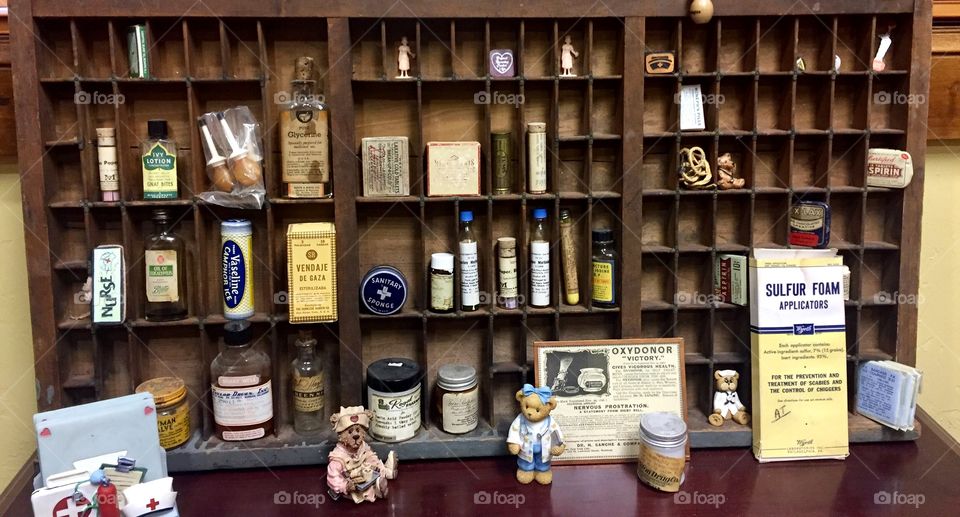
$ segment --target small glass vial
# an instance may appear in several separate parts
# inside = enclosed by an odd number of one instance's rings
[[[574,238],[575,226],[569,210],[563,209],[560,213],[559,223],[560,227],[561,246],[565,301],[569,305],[577,305],[580,300],[579,288],[577,270],[577,256]]]
[[[479,401],[478,378],[475,368],[467,365],[455,364],[447,364],[439,368],[436,386],[434,393],[436,420],[444,432],[452,434],[463,434],[476,429],[479,421]]]
[[[546,124],[542,122],[531,122],[527,124],[528,150],[528,178],[527,191],[532,194],[539,194],[546,193],[547,189],[547,157]]]
[[[491,136],[491,141],[493,149],[493,193],[496,195],[503,195],[512,193],[514,182],[512,137],[512,133],[508,131],[502,132],[493,132]]]
[[[211,364],[211,389],[216,436],[225,441],[242,441],[262,438],[274,432],[273,400],[270,356],[252,346],[252,331],[250,322],[245,320],[233,320],[224,325],[224,348]]]
[[[480,307],[479,274],[477,240],[472,228],[473,216],[472,211],[465,210],[460,212],[460,230],[459,253],[460,264],[461,310],[468,312],[476,311]]]
[[[149,393],[153,396],[157,413],[157,422],[160,445],[166,450],[175,448],[187,442],[190,437],[191,431],[190,409],[187,400],[187,390],[183,380],[176,377],[162,377],[148,380],[136,387],[135,393]]]
[[[673,413],[665,412],[650,412],[642,415],[640,421],[640,449],[637,474],[640,480],[652,487],[667,492],[678,492],[685,476],[687,427],[683,419]]]
[[[454,256],[450,253],[434,253],[431,257],[430,282],[431,291],[430,306],[431,311],[439,313],[449,313],[454,311]]]
[[[97,140],[97,148],[98,168],[102,201],[107,202],[115,202],[120,200],[119,191],[119,175],[115,132],[115,128],[109,127],[103,128],[96,128]]]
[[[547,227],[547,210],[543,208],[536,208],[533,212],[534,219],[530,233],[530,306],[542,308],[550,305],[550,245]]]
[[[591,300],[593,306],[603,308],[617,308],[617,280],[619,276],[619,263],[618,254],[614,245],[614,235],[612,229],[593,229],[592,234],[593,245],[592,266],[592,291]]]
[[[145,273],[145,318],[150,321],[169,321],[187,318],[187,286],[185,281],[187,265],[184,240],[172,230],[172,218],[166,210],[158,209],[153,211],[154,232],[146,238],[144,251]]]
[[[317,361],[316,350],[317,341],[309,330],[301,330],[295,344],[298,356],[291,364],[294,423],[294,429],[299,434],[309,434],[316,433],[324,427],[324,379],[322,362]]]
[[[501,307],[505,309],[516,309],[518,306],[518,295],[517,262],[516,239],[512,237],[502,237],[498,239],[498,268],[499,272],[498,285],[498,302]]]

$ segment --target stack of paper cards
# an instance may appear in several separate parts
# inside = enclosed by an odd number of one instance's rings
[[[869,361],[860,367],[857,400],[857,412],[862,415],[889,427],[903,431],[913,430],[917,399],[921,382],[921,373],[914,368],[891,361]]]

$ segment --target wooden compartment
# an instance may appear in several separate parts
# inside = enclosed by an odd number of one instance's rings
[[[185,22],[181,19],[158,19],[147,22],[147,39],[149,44],[150,64],[150,76],[159,79],[181,79],[187,77],[185,43]]]
[[[758,69],[762,73],[793,72],[795,66],[795,34],[794,19],[789,17],[764,17],[759,19]]]
[[[681,51],[678,57],[678,69],[683,74],[694,74],[713,73],[717,68],[717,47],[719,22],[714,21],[703,25],[694,23],[691,19],[683,19],[681,26]]]
[[[53,292],[51,307],[33,307],[39,383],[56,394],[40,410],[129,393],[141,380],[170,371],[186,378],[197,422],[192,443],[168,454],[171,471],[253,466],[251,452],[273,466],[311,463],[336,440],[332,432],[302,438],[292,428],[288,383],[297,325],[287,323],[285,232],[291,222],[335,221],[338,236],[339,322],[312,326],[324,358],[328,409],[365,402],[364,367],[389,355],[411,357],[425,367],[424,402],[428,405],[437,367],[455,359],[476,366],[481,376],[481,425],[477,432],[457,437],[438,433],[429,416],[416,439],[395,445],[401,457],[503,455],[503,438],[516,412],[514,392],[530,379],[534,340],[683,336],[687,341],[687,394],[692,446],[750,445],[749,428],[711,428],[703,421],[712,404],[714,369],[731,367],[741,372],[741,395],[749,406],[748,310],[716,301],[712,293],[713,264],[718,253],[748,254],[753,246],[787,247],[787,214],[794,199],[828,199],[834,214],[834,239],[852,273],[852,298],[846,309],[851,370],[865,358],[913,357],[917,315],[900,307],[916,281],[917,241],[921,175],[907,191],[865,187],[863,168],[868,147],[906,148],[922,170],[924,129],[916,95],[927,90],[928,42],[911,40],[925,20],[894,5],[824,6],[816,13],[802,13],[778,1],[698,26],[685,16],[666,17],[650,4],[583,17],[574,5],[477,5],[470,16],[416,18],[413,14],[435,16],[418,1],[379,18],[356,17],[353,6],[333,6],[316,17],[294,18],[260,3],[233,19],[195,13],[186,18],[154,17],[140,6],[108,11],[105,4],[31,5],[29,24],[11,28],[23,85],[17,100],[23,185],[27,218],[46,221],[40,267],[31,274],[31,291]],[[206,395],[207,371],[222,335],[218,266],[219,221],[240,216],[255,222],[256,337],[274,359],[276,434],[241,446],[215,441]],[[330,107],[335,199],[285,199],[280,196],[277,114],[300,54],[315,58],[319,93]],[[262,124],[268,204],[258,212],[207,206],[192,196],[207,185],[194,119],[201,112],[246,104]],[[188,319],[162,324],[143,320],[141,251],[153,208],[168,207],[179,220],[175,229],[188,243]],[[440,315],[428,310],[430,254],[457,250],[458,213],[473,210],[481,255],[481,310]],[[130,266],[127,328],[96,328],[70,317],[91,246],[121,242]],[[425,143],[441,139],[481,142],[481,197],[426,198],[423,186]],[[363,198],[359,146],[365,136],[407,136],[410,144],[410,197]],[[150,118],[165,118],[179,147],[180,200],[143,201],[138,147]],[[686,146],[703,147],[713,167],[720,153],[731,152],[747,187],[731,191],[688,191],[677,186],[677,151]],[[611,226],[622,258],[621,308],[602,309],[590,305],[590,230]],[[381,318],[359,311],[357,287],[364,272],[381,263],[399,268],[408,279],[409,299],[401,313]],[[552,243],[551,304],[543,309],[528,306],[530,210],[546,207]],[[100,203],[94,129],[117,127],[123,204]],[[521,306],[511,311],[496,307],[495,239],[501,236],[517,237]],[[526,123],[547,123],[549,192],[526,195]],[[564,208],[574,216],[581,303],[564,304],[558,218]],[[512,132],[515,185],[511,194],[492,195],[490,131]],[[699,84],[706,99],[706,131],[679,133],[676,95],[681,84]],[[153,78],[130,80],[125,31],[133,24],[147,24]],[[488,78],[488,51],[507,47],[515,52],[517,78]],[[678,68],[674,75],[647,75],[641,67],[647,51],[676,51]],[[882,74],[867,73],[880,36],[892,24],[894,43]],[[577,50],[573,78],[559,78],[560,46],[568,34]],[[398,79],[396,46],[404,36],[414,53],[409,79]],[[114,95],[115,102],[94,102],[93,94]],[[807,72],[795,71],[795,58],[804,57]],[[890,92],[890,104],[876,102],[880,92]],[[841,56],[841,69],[833,73],[833,53]],[[80,92],[92,95],[88,104],[73,98]],[[54,355],[48,346],[63,338]],[[33,163],[42,174],[26,174]]]

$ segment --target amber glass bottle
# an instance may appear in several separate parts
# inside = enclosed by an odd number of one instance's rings
[[[241,441],[261,438],[272,433],[274,429],[271,372],[271,361],[267,354],[252,346],[252,333],[250,321],[236,320],[226,323],[224,330],[224,348],[211,364],[211,387],[216,434],[224,441]]]

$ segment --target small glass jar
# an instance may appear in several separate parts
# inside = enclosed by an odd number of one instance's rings
[[[176,377],[161,377],[148,380],[136,387],[136,393],[149,393],[153,396],[157,413],[157,422],[160,445],[167,450],[178,447],[188,441],[191,431],[190,410],[187,401],[187,390],[183,380]]]
[[[479,399],[478,380],[476,369],[468,365],[456,364],[448,364],[439,368],[436,386],[434,392],[436,420],[444,432],[452,434],[463,434],[476,429],[479,421]]]
[[[430,280],[430,310],[437,313],[452,313],[454,309],[454,255],[450,253],[434,253],[431,257]]]
[[[678,492],[684,480],[685,474],[687,427],[683,419],[674,413],[664,412],[650,412],[642,415],[640,421],[640,448],[637,473],[641,481],[656,489],[667,492]]]
[[[421,426],[421,384],[422,370],[417,362],[404,358],[386,358],[371,363],[367,369],[367,382],[368,408],[374,412],[374,417],[371,422],[369,432],[372,437],[382,442],[400,442],[414,437]]]

